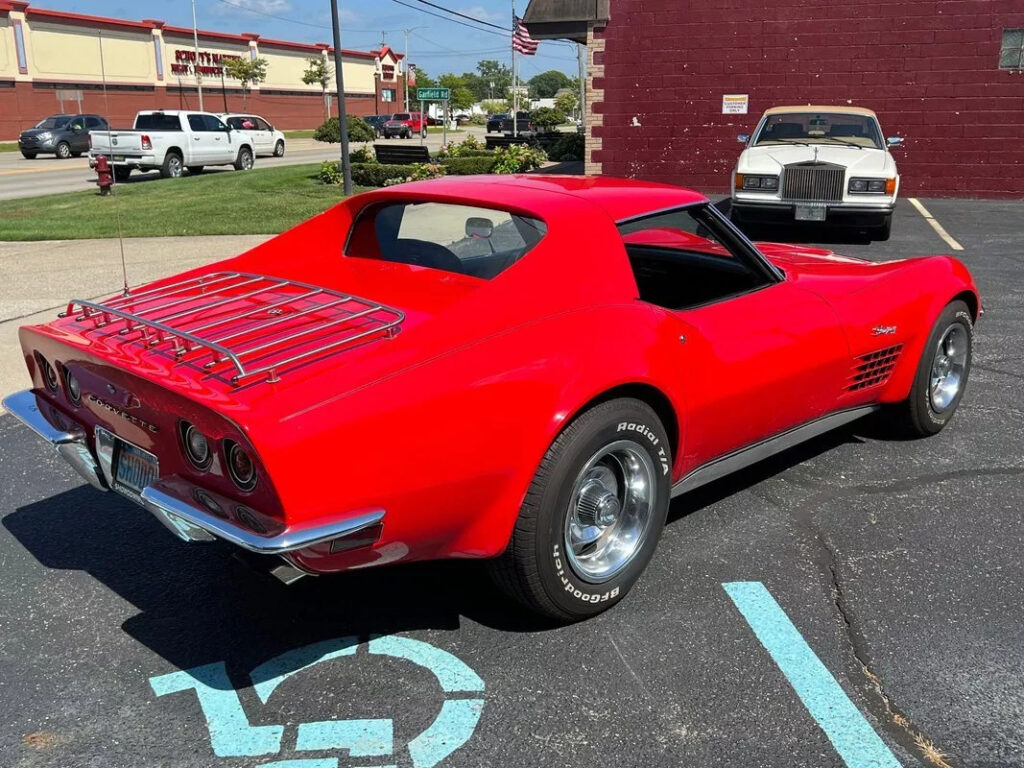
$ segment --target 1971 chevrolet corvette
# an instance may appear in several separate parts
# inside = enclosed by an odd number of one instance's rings
[[[700,194],[674,187],[602,177],[455,177],[402,185],[356,196],[236,258],[179,275],[100,302],[72,299],[59,319],[19,331],[33,387],[6,399],[6,407],[59,451],[96,488],[113,490],[139,503],[185,540],[221,539],[273,558],[281,578],[436,558],[489,558],[499,585],[537,611],[568,621],[588,617],[621,599],[644,571],[658,541],[671,498],[797,443],[884,407],[917,436],[938,432],[950,420],[964,392],[981,301],[963,264],[944,255],[874,264],[807,247],[751,243]]]

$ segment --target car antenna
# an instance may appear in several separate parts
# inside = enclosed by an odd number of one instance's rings
[[[128,296],[130,292],[128,285],[126,263],[120,213],[119,195],[117,190],[118,184],[116,176],[113,172],[113,166],[111,165],[112,180],[111,189],[114,199],[115,216],[121,260],[123,283],[123,296]],[[105,71],[102,30],[98,29],[99,48],[103,94],[106,114],[110,116],[110,112]],[[110,123],[107,121],[107,147],[112,147]]]

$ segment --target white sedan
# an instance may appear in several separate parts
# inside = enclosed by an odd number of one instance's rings
[[[280,157],[284,156],[286,148],[286,140],[283,132],[274,128],[268,121],[259,116],[243,113],[221,113],[221,117],[232,129],[245,131],[253,138],[256,156],[269,156]]]
[[[864,108],[841,106],[795,106],[771,108],[763,114],[753,134],[737,137],[745,146],[734,171],[731,189],[732,219],[739,222],[794,220],[842,223],[871,230],[876,239],[888,240],[900,179],[889,148],[902,144],[903,138],[884,139],[875,112]]]

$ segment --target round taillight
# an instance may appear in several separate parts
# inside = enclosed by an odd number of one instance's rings
[[[81,392],[80,385],[73,373],[65,368],[64,375],[68,398],[73,404],[77,406],[81,404]]]
[[[212,462],[212,453],[208,439],[192,424],[186,422],[181,422],[181,429],[182,442],[185,454],[189,461],[196,469],[203,470],[208,469]]]
[[[52,393],[56,394],[59,384],[58,376],[55,368],[46,358],[41,355],[37,354],[37,359],[45,386]]]
[[[225,441],[225,450],[227,462],[228,472],[232,480],[241,491],[250,491],[257,485],[257,475],[254,462],[247,452],[239,445],[232,441]]]

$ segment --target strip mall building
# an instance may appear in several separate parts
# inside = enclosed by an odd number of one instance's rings
[[[876,110],[886,136],[904,136],[906,145],[894,151],[905,193],[922,195],[1020,197],[1024,192],[1024,0],[855,0],[839,3],[778,0],[531,0],[523,18],[533,38],[568,39],[586,44],[588,50],[586,171],[641,178],[715,190],[725,189],[738,154],[737,134],[752,132],[763,110],[777,105],[822,104],[856,105]]]
[[[17,0],[0,0],[0,140],[15,139],[21,130],[53,113],[81,111],[103,115],[115,126],[129,126],[137,110],[159,108],[199,108],[195,71],[198,62],[205,107],[208,111],[234,111],[243,109],[243,93],[237,82],[223,75],[223,60],[227,57],[261,57],[268,62],[266,81],[251,88],[244,109],[261,115],[280,129],[316,127],[325,117],[323,92],[319,84],[305,85],[301,78],[313,56],[333,60],[333,48],[325,44],[308,44],[261,38],[258,34],[200,31],[197,63],[192,28],[175,27],[158,20],[131,21],[52,11]],[[361,115],[398,111],[404,86],[403,57],[386,46],[379,51],[343,51],[343,70],[348,112]]]

